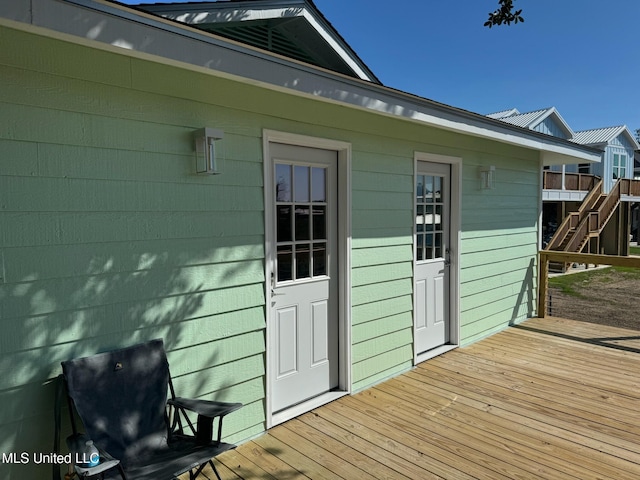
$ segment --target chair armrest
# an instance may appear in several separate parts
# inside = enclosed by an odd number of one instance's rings
[[[168,400],[168,404],[173,406],[191,411],[201,416],[212,418],[218,417],[222,417],[239,409],[244,405],[241,403],[233,403],[194,399],[188,399],[177,397],[177,398]]]
[[[197,444],[201,445],[205,445],[213,441],[218,444],[221,444],[222,430],[222,423],[224,416],[243,407],[242,403],[232,403],[204,400],[188,399],[177,397],[178,398],[168,400],[168,404],[182,412],[190,428],[194,432]],[[197,431],[193,426],[185,412],[187,410],[198,414],[197,423]],[[217,436],[215,441],[213,435],[213,422],[216,417],[219,417]],[[182,425],[179,421],[179,414],[178,417],[178,424],[180,427],[178,431],[182,431]]]

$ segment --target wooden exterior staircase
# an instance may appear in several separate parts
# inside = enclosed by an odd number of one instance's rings
[[[585,198],[577,212],[572,212],[566,216],[547,246],[546,250],[560,251],[574,253],[582,253],[591,238],[599,236],[618,207],[622,195],[640,195],[640,181],[628,179],[619,179],[609,194],[603,194],[602,189],[602,180],[599,180]],[[551,262],[549,268],[554,271],[566,271],[570,264],[555,263]]]

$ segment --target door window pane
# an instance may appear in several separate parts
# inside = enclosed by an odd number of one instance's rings
[[[292,275],[293,271],[292,267],[293,263],[292,246],[289,245],[285,246],[277,246],[277,281],[288,281],[293,279]]]
[[[327,275],[326,247],[326,244],[322,243],[323,244],[313,244],[313,275],[316,276]]]
[[[418,203],[422,203],[424,199],[425,176],[421,175],[417,176],[416,183],[416,202]]]
[[[441,258],[442,256],[442,233],[436,233],[434,237],[434,257],[432,258]]]
[[[294,196],[294,202],[309,202],[309,167],[303,166],[295,166],[294,169],[295,191]]]
[[[434,193],[433,198],[435,202],[441,202],[444,194],[443,189],[443,181],[442,177],[434,177],[434,185],[433,183]]]
[[[296,279],[309,278],[310,276],[310,245],[307,244],[303,245],[296,245]]]
[[[420,261],[425,259],[424,256],[424,236],[423,234],[419,234],[417,235],[416,246],[416,252],[417,260]]]
[[[434,207],[433,205],[426,205],[425,208],[425,230],[428,231],[433,231],[433,227]]]
[[[275,176],[276,188],[276,201],[281,202],[291,202],[291,166],[289,165],[276,164],[276,172]]]
[[[292,207],[288,205],[277,206],[277,242],[288,242],[292,240],[292,214],[291,216]]]
[[[434,220],[434,224],[435,230],[442,230],[442,218],[443,206],[441,205],[436,205],[435,210]]]
[[[434,189],[433,181],[433,177],[431,176],[425,176],[425,184],[424,189],[425,197],[425,202],[429,203],[434,201],[433,200],[433,187]]]
[[[295,241],[306,241],[311,239],[310,230],[310,207],[305,205],[306,206],[295,206]]]
[[[313,240],[323,240],[327,238],[326,225],[327,219],[326,210],[326,206],[315,205],[312,207],[313,217]]]
[[[326,168],[317,168],[313,167],[312,170],[312,202],[326,202]]]

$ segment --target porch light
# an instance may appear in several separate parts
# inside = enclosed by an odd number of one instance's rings
[[[485,167],[481,167],[480,170],[481,189],[495,189],[495,166],[487,166]]]
[[[222,140],[224,136],[224,131],[207,127],[195,131],[194,136],[196,159],[196,172],[199,174],[212,175],[221,173],[220,168],[223,155]]]

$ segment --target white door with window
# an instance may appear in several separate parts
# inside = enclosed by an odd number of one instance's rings
[[[272,412],[278,412],[337,388],[339,381],[339,340],[337,230],[337,151],[270,143],[269,148],[272,172],[273,204],[267,207],[274,209],[274,235],[270,261],[272,265],[270,316],[271,406]]]
[[[450,257],[451,165],[418,161],[415,182],[415,218],[414,323],[416,356],[450,342]]]

